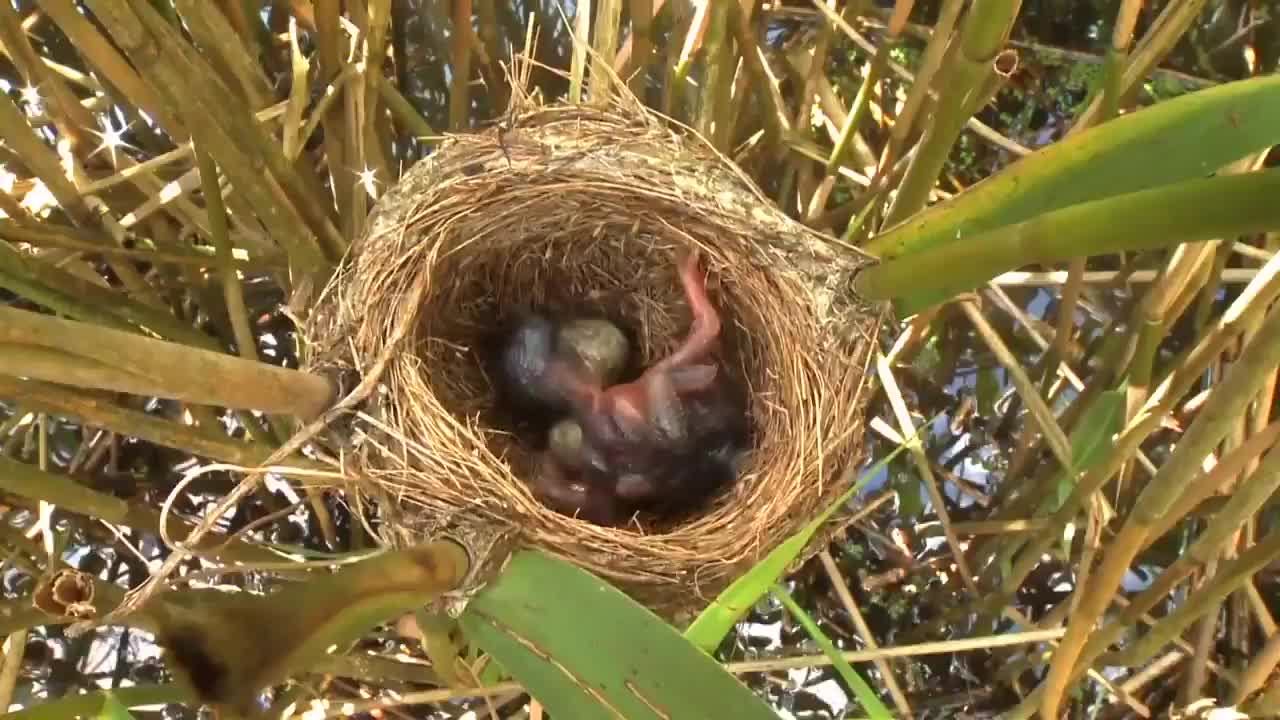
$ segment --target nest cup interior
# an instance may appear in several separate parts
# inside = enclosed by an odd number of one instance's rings
[[[491,435],[489,442],[522,479],[537,471],[530,450],[544,450],[547,430],[560,415],[531,412],[505,397],[500,354],[513,326],[533,311],[553,317],[595,317],[608,319],[626,335],[632,350],[623,379],[634,379],[649,365],[670,353],[689,331],[691,313],[676,276],[676,262],[691,252],[687,238],[644,233],[602,217],[590,227],[598,236],[582,243],[584,228],[568,228],[568,234],[542,235],[486,244],[483,254],[467,256],[467,268],[458,273],[473,278],[456,296],[438,300],[462,312],[446,313],[426,311],[428,329],[421,335],[420,355],[437,360],[453,346],[472,349],[472,362],[458,362],[433,379],[438,396],[449,411],[479,418],[482,428],[513,433]],[[736,324],[730,312],[720,311],[723,326],[715,354],[719,377],[735,396],[747,394],[751,353],[758,353],[744,327]],[[662,532],[689,519],[689,512],[666,518],[641,513],[624,524],[639,532]],[[716,307],[736,307],[740,301],[731,283],[717,284],[713,271],[707,285]],[[708,255],[699,245],[700,265],[706,271]],[[700,503],[692,512],[702,513],[708,508]]]
[[[844,321],[822,284],[800,268],[823,267],[828,285],[845,281],[853,267],[836,261],[779,213],[763,210],[755,192],[720,158],[692,149],[661,127],[607,114],[588,117],[543,112],[508,132],[454,137],[382,199],[362,240],[325,293],[308,328],[316,365],[346,366],[365,372],[381,354],[389,358],[357,451],[348,455],[347,475],[381,505],[384,537],[399,544],[460,523],[496,524],[517,530],[524,541],[570,558],[616,582],[650,606],[702,603],[740,570],[793,531],[840,491],[839,473],[856,460],[861,416],[861,380],[871,339],[864,333],[831,330]],[[676,261],[694,247],[699,250],[710,296],[723,321],[717,356],[722,371],[745,391],[755,443],[743,472],[700,513],[673,526],[602,527],[558,513],[540,504],[525,483],[535,457],[515,436],[500,404],[490,358],[496,334],[526,310],[541,309],[603,315],[630,334],[638,362],[646,365],[671,350],[687,333],[690,314],[676,276]],[[384,353],[400,334],[397,352]]]
[[[412,353],[392,390],[429,394],[498,460],[485,484],[473,484],[461,476],[438,491],[456,490],[478,509],[530,529],[537,527],[549,532],[590,532],[596,527],[547,510],[528,491],[525,479],[535,470],[532,444],[513,429],[519,423],[501,397],[493,359],[504,331],[530,310],[603,316],[617,324],[632,340],[636,362],[644,367],[670,352],[687,333],[690,314],[675,274],[676,260],[698,246],[711,297],[724,323],[716,355],[725,378],[746,393],[756,442],[739,482],[719,492],[708,506],[676,527],[641,516],[611,531],[639,535],[698,535],[703,524],[732,525],[745,514],[768,513],[781,488],[762,485],[759,461],[786,455],[779,445],[787,436],[778,413],[767,411],[769,401],[789,406],[788,389],[770,377],[769,368],[784,362],[787,339],[777,331],[806,324],[805,312],[793,303],[770,303],[757,292],[769,282],[762,269],[734,265],[717,246],[724,242],[723,232],[685,221],[676,233],[661,224],[647,232],[617,221],[620,208],[605,203],[588,189],[578,190],[581,207],[565,215],[565,199],[550,191],[535,194],[504,229],[500,213],[494,235],[473,237],[466,252],[443,253],[432,269],[444,282],[417,307],[418,319],[409,341]],[[437,431],[434,418],[421,417],[423,435]],[[525,216],[559,218],[559,222],[527,222]],[[660,206],[650,209],[656,214],[677,212]]]

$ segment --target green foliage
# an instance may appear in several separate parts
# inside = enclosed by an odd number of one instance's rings
[[[837,671],[852,690],[871,720],[888,720],[894,716],[879,699],[875,692],[842,655],[839,650],[804,609],[792,598],[785,588],[775,585],[772,592],[786,607],[801,624],[805,630],[832,662]]]
[[[887,260],[946,245],[970,244],[974,235],[1034,218],[1055,210],[1203,176],[1244,155],[1280,142],[1280,127],[1272,120],[1280,114],[1280,75],[1230,83],[1141,110],[1038,151],[963,194],[931,208],[874,239],[866,247]],[[993,272],[1023,264],[1020,257]]]
[[[587,720],[612,720],[619,716],[634,720],[707,717],[757,718],[765,720],[776,716],[766,704],[660,618],[608,584],[573,565],[538,552],[526,551],[514,555],[503,574],[471,600],[460,621],[469,638],[498,660],[556,716]]]
[[[1025,221],[979,232],[960,241],[942,244],[875,266],[859,275],[857,286],[866,296],[877,299],[897,298],[901,311],[912,312],[984,283],[1002,271],[1029,264],[1065,260],[1084,252],[1089,254],[1144,249],[1280,228],[1280,206],[1270,201],[1273,193],[1280,192],[1280,169],[1237,175],[1226,175],[1180,182],[1081,203],[1038,214]],[[918,279],[930,278],[927,286]]]
[[[103,703],[102,709],[95,720],[135,720],[129,712],[127,708],[122,704],[114,693],[108,693]]]
[[[772,550],[765,557],[718,595],[684,632],[686,638],[707,653],[713,652],[734,625],[766,594],[801,553],[821,527],[853,498],[873,475],[906,449],[904,444],[878,462],[826,509],[795,534]]]
[[[89,692],[72,695],[8,713],[3,716],[9,720],[67,720],[71,718],[92,718],[96,720],[127,720],[131,717],[127,708],[168,703],[195,703],[194,695],[180,685],[169,685],[139,686]]]
[[[924,480],[909,467],[900,467],[896,464],[890,466],[891,486],[897,495],[899,506],[899,511],[902,517],[917,520],[921,517],[925,509],[925,500],[922,494]]]
[[[1057,511],[1076,488],[1075,480],[1104,455],[1113,437],[1121,430],[1125,407],[1125,392],[1117,390],[1105,392],[1090,408],[1070,436],[1073,459],[1076,463],[1075,467],[1061,470],[1052,484],[1056,494],[1046,497],[1040,504],[1036,515],[1046,515]]]

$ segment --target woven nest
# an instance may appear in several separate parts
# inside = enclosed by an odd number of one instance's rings
[[[397,547],[438,535],[497,530],[585,566],[666,615],[700,606],[845,489],[860,456],[865,372],[883,312],[853,297],[850,279],[867,258],[805,228],[776,210],[737,168],[688,131],[677,132],[627,97],[606,108],[542,107],[526,101],[501,128],[448,138],[379,201],[366,230],[306,322],[309,369],[379,373],[377,393],[329,438],[342,448],[348,496],[374,508],[380,536]],[[530,308],[577,307],[601,314],[629,329],[646,364],[670,350],[688,330],[689,317],[675,273],[676,257],[698,247],[712,299],[724,318],[719,354],[721,367],[746,388],[755,444],[741,476],[700,514],[672,528],[637,519],[622,527],[602,527],[547,509],[526,485],[534,454],[508,431],[483,354],[495,328]]]

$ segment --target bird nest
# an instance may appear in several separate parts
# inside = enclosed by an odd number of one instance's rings
[[[616,98],[608,107],[540,106],[525,101],[500,128],[450,137],[381,198],[366,228],[305,324],[308,369],[378,375],[377,391],[341,426],[331,427],[327,444],[341,448],[349,498],[371,508],[383,541],[399,546],[436,536],[494,529],[586,567],[663,613],[695,609],[846,490],[861,457],[866,368],[884,311],[853,296],[850,280],[868,258],[787,218],[730,162],[689,131],[677,131],[629,98]],[[547,509],[528,488],[535,455],[515,437],[499,403],[485,354],[497,327],[533,308],[579,308],[610,318],[629,331],[644,364],[670,351],[687,332],[689,317],[675,272],[678,257],[698,249],[712,299],[723,319],[719,358],[722,369],[746,390],[754,444],[739,478],[697,515],[674,525],[636,517],[621,526],[600,526]]]

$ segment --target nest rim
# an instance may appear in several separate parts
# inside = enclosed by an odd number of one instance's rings
[[[867,369],[885,310],[852,296],[851,276],[870,259],[797,223],[773,208],[739,168],[697,136],[672,131],[660,118],[625,97],[606,107],[527,105],[499,129],[451,136],[378,201],[364,234],[320,298],[305,324],[309,368],[380,373],[378,388],[361,420],[330,431],[330,444],[346,447],[343,486],[375,502],[382,513],[384,542],[402,546],[444,533],[499,528],[603,576],[656,610],[698,607],[849,487],[850,469],[858,466]],[[694,247],[701,253],[712,297],[725,319],[724,365],[746,385],[757,442],[744,473],[703,514],[659,533],[641,525],[599,526],[552,511],[537,500],[521,476],[528,464],[505,430],[492,426],[493,385],[477,390],[475,374],[455,370],[468,323],[495,322],[519,309],[589,296],[602,307],[621,299],[646,363],[682,336],[683,306],[674,277],[675,257]]]

